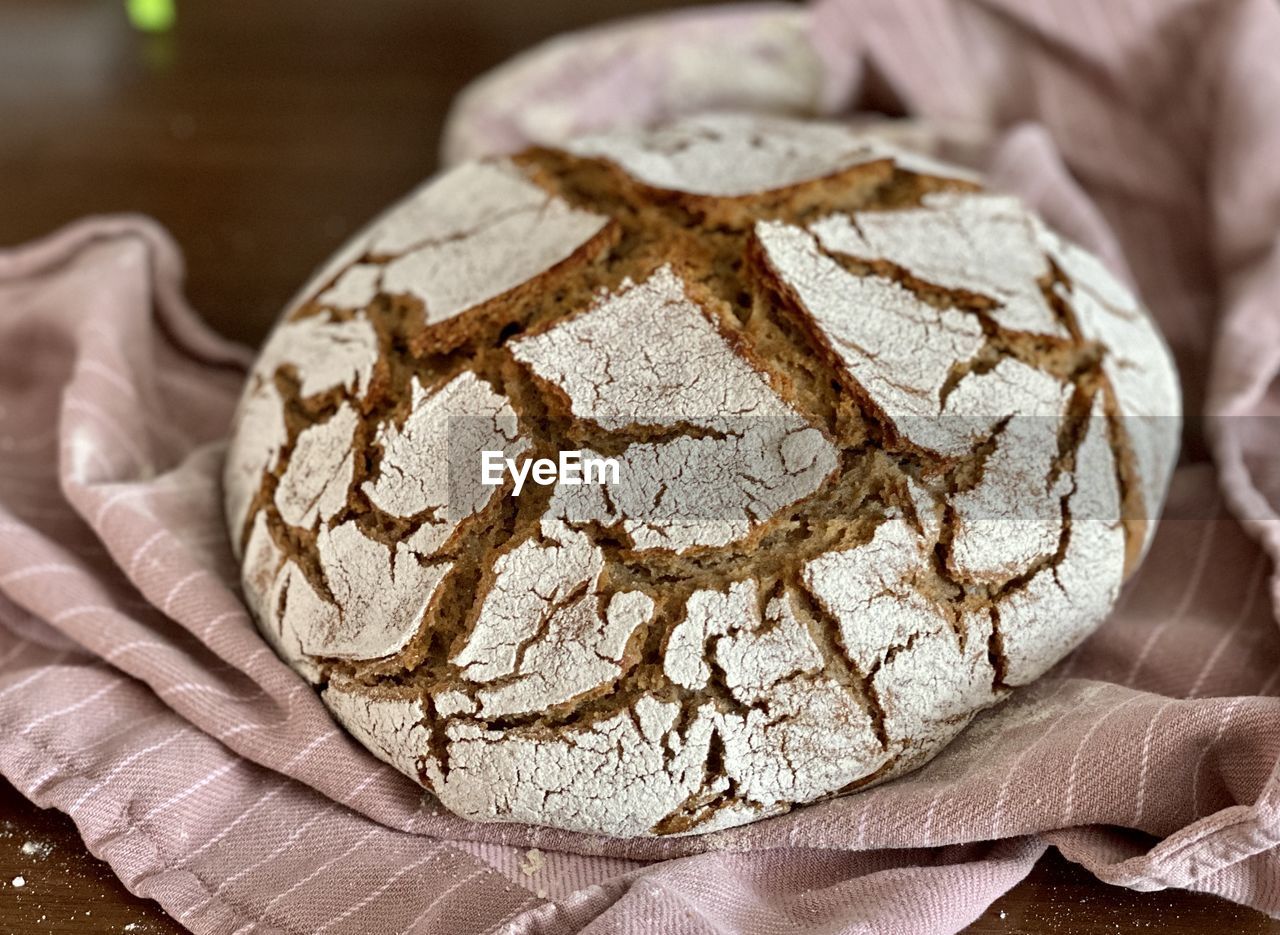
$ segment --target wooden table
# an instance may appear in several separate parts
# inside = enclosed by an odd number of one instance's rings
[[[284,301],[310,270],[370,215],[433,170],[446,107],[457,90],[475,75],[545,36],[610,17],[679,5],[661,0],[535,0],[381,0],[369,4],[314,0],[226,0],[179,6],[177,28],[164,35],[142,35],[128,28],[121,0],[0,0],[0,245],[29,240],[90,212],[137,211],[155,216],[171,230],[189,257],[189,297],[218,330],[246,342],[259,342]],[[156,905],[127,893],[105,865],[88,855],[67,817],[37,810],[0,779],[0,933],[182,932]],[[1138,894],[1105,886],[1054,854],[974,924],[972,932],[1277,932],[1280,924],[1216,899],[1177,892]]]

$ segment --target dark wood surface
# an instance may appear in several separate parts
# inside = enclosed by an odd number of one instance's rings
[[[312,0],[212,0],[178,4],[178,25],[168,34],[142,35],[128,27],[121,0],[0,0],[0,245],[28,241],[87,213],[125,211],[150,213],[170,229],[189,257],[189,297],[216,329],[255,344],[305,275],[365,219],[433,170],[442,123],[453,94],[473,76],[544,37],[605,19],[681,5],[663,0],[506,0],[375,0],[365,3]],[[0,779],[0,933],[181,933],[156,904],[130,895],[104,864],[89,856],[65,815],[37,810]],[[1280,932],[1280,923],[1212,898],[1180,892],[1141,894],[1106,886],[1053,853],[971,927],[974,933]]]

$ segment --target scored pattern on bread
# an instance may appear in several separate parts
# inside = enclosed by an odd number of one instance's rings
[[[980,323],[975,317],[955,309],[936,307],[894,280],[852,273],[827,254],[809,231],[776,221],[759,224],[754,232],[770,270],[793,302],[802,307],[817,336],[886,417],[900,423],[900,431],[917,445],[944,454],[962,454],[991,429],[998,414],[986,425],[975,426],[948,413],[944,393],[958,361],[970,361],[986,343]],[[875,309],[877,315],[849,315],[850,306]]]
[[[394,517],[422,517],[414,542],[432,552],[444,546],[457,527],[459,519],[480,511],[495,492],[479,487],[459,485],[451,489],[450,471],[457,463],[476,464],[485,450],[499,450],[507,457],[517,457],[528,448],[519,433],[516,414],[505,397],[493,392],[488,384],[467,370],[434,392],[426,390],[415,375],[410,381],[410,410],[402,425],[384,421],[379,425],[373,443],[382,451],[377,477],[362,484],[362,491],[373,506]]]
[[[647,133],[586,135],[566,143],[566,149],[574,155],[607,159],[620,167],[634,179],[653,188],[688,195],[731,197],[777,190],[829,176],[849,168],[891,157],[904,170],[971,181],[977,178],[966,171],[900,150],[881,139],[850,133],[847,127],[819,122],[799,122],[785,118],[725,113],[679,121]]]
[[[1107,382],[1104,392],[1112,399],[1112,406],[1128,424],[1141,427],[1128,433],[1120,445],[1121,456],[1131,458],[1141,505],[1140,517],[1156,517],[1163,500],[1166,482],[1176,463],[1179,425],[1167,415],[1177,407],[1179,396],[1177,377],[1155,324],[1136,299],[1095,256],[1055,235],[1041,224],[1038,229],[1043,247],[1068,280],[1055,284],[1055,293],[1072,307],[1081,336],[1109,349],[1100,366]],[[1136,518],[1131,522],[1145,531],[1135,539],[1145,549],[1154,533],[1154,523],[1144,524]]]
[[[770,386],[769,379],[734,348],[704,311],[686,294],[685,287],[668,264],[640,284],[628,284],[581,315],[538,334],[512,341],[511,352],[577,419],[588,420],[609,433],[640,427],[667,431],[672,437],[657,443],[635,443],[622,452],[631,480],[607,495],[598,487],[561,487],[551,512],[611,526],[621,523],[634,548],[686,550],[699,546],[723,546],[741,537],[762,518],[814,492],[836,467],[836,449]],[[713,436],[680,436],[687,427],[712,431]]]
[[[973,177],[830,124],[718,115],[459,167],[418,190],[360,234],[295,302],[263,351],[246,387],[225,467],[227,513],[250,610],[278,655],[320,689],[330,710],[371,752],[421,783],[458,815],[625,836],[699,833],[730,827],[887,779],[929,760],[981,710],[1048,670],[1101,622],[1148,541],[1176,452],[1179,401],[1170,356],[1140,305],[1096,259],[1053,234],[1015,199],[983,192]],[[552,458],[568,450],[617,459],[630,478],[619,485],[478,485],[482,450],[513,459]]]
[[[309,426],[300,433],[285,471],[275,491],[275,507],[281,518],[288,525],[310,529],[318,519],[329,521],[346,503],[354,469],[354,456],[352,441],[358,416],[348,403],[343,402],[329,420]]]
[[[938,287],[981,295],[995,301],[988,315],[1002,328],[1067,338],[1066,326],[1053,311],[1040,283],[1050,270],[1037,238],[1037,225],[1016,198],[967,192],[941,192],[924,195],[920,207],[886,211],[866,211],[826,218],[811,227],[823,247],[867,262],[890,264]]]

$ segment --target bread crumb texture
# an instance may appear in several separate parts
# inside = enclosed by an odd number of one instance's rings
[[[980,711],[1048,670],[1101,622],[1148,543],[1176,455],[1181,400],[1170,355],[1143,308],[1101,262],[1051,231],[1016,199],[984,191],[976,177],[831,124],[735,116],[713,116],[460,166],[430,181],[368,227],[304,289],[262,351],[244,392],[224,471],[226,508],[247,601],[264,635],[356,738],[459,815],[621,836],[699,833],[738,825],[884,780],[926,762]],[[618,458],[628,475],[621,485],[479,485],[482,451],[524,460],[572,450]]]

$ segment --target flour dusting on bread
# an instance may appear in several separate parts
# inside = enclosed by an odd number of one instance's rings
[[[1140,304],[1098,260],[1056,236],[1016,199],[984,191],[973,174],[914,156],[838,124],[717,115],[464,165],[424,185],[358,235],[288,309],[249,377],[224,469],[227,516],[248,605],[265,637],[355,738],[462,816],[621,836],[709,833],[887,780],[930,759],[980,712],[1047,671],[1104,619],[1147,542],[1174,462],[1180,402],[1170,356]],[[622,479],[528,478],[566,453],[622,467]]]

